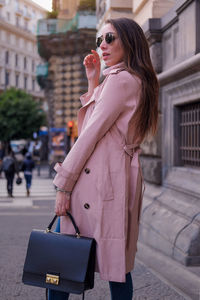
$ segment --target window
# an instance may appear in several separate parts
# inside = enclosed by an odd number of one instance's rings
[[[19,27],[20,27],[20,17],[18,16],[16,16],[16,26]]]
[[[9,62],[9,51],[6,51],[5,54],[5,61],[7,65]]]
[[[16,9],[19,9],[19,1],[17,0],[15,2]]]
[[[9,81],[10,79],[9,76],[10,78],[9,74],[10,75],[8,71],[5,71],[5,86],[8,86],[9,85]]]
[[[56,23],[54,24],[47,24],[47,29],[48,33],[55,33],[56,31]]]
[[[200,167],[200,101],[195,103],[185,105],[180,107],[179,109],[180,117],[179,115],[179,119],[180,141],[180,160],[181,165],[185,166],[196,167]]]
[[[25,56],[24,58],[24,69],[28,68],[27,67],[27,60]]]
[[[7,21],[10,21],[10,12],[7,12]]]
[[[6,33],[6,37],[7,43],[10,43],[10,34],[8,33]]]
[[[32,72],[36,71],[35,70],[35,63],[33,59],[32,61]]]
[[[28,8],[25,4],[24,9],[24,15],[27,15],[28,11]]]
[[[36,25],[34,23],[32,26],[32,33],[35,34],[36,34]]]
[[[25,75],[24,80],[24,89],[27,89],[27,77]]]
[[[27,30],[28,30],[28,21],[26,19],[24,22],[24,29]]]
[[[15,54],[15,65],[17,68],[18,64],[18,54]]]
[[[32,79],[32,89],[34,92],[35,88],[35,79]]]
[[[16,74],[15,79],[15,83],[16,87],[19,87],[19,76],[20,75]]]

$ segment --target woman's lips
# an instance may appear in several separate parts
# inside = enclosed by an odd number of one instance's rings
[[[104,60],[106,60],[109,56],[109,54],[107,53],[103,53],[103,55],[102,55]]]

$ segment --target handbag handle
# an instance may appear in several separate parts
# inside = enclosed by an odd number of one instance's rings
[[[78,226],[77,226],[73,217],[67,210],[66,213],[66,214],[70,219],[73,225],[76,232],[77,239],[78,238],[80,237],[80,232]],[[46,232],[50,232],[52,227],[56,220],[58,216],[56,214],[53,219],[48,226],[46,230]]]

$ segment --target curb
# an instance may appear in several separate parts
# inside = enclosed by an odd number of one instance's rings
[[[156,276],[160,277],[162,281],[164,281],[171,287],[188,300],[200,300],[200,279],[199,274],[196,274],[190,270],[193,268],[196,272],[196,273],[200,272],[200,267],[192,267],[190,269],[167,256],[166,256],[160,252],[145,245],[138,241],[138,246],[137,259],[154,272]]]

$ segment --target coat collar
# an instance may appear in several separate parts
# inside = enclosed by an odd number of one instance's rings
[[[117,64],[108,68],[107,68],[103,71],[103,75],[106,76],[110,74],[113,74],[118,72],[119,70],[127,68],[126,67],[124,62],[121,62]]]
[[[121,70],[126,68],[125,64],[126,63],[123,62],[119,63],[115,65],[105,69],[103,72],[103,75],[106,76],[110,74],[114,74],[120,71]],[[96,92],[97,92],[100,86],[99,84],[94,90],[93,94],[90,100],[81,107],[84,108],[86,107],[91,103],[95,101]]]

